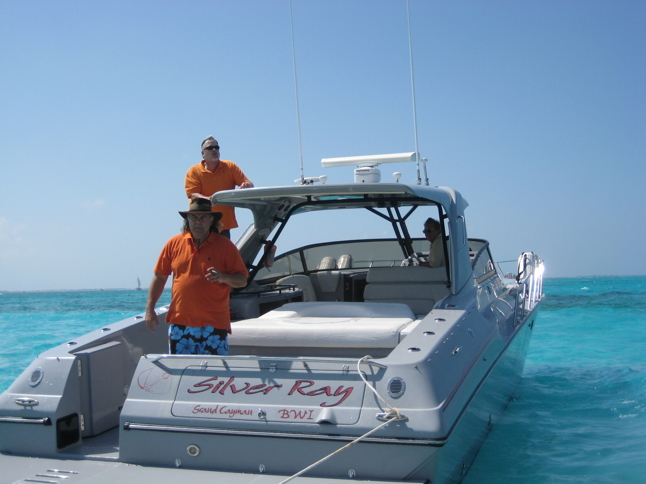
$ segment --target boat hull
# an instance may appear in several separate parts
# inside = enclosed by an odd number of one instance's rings
[[[465,477],[492,427],[504,412],[521,379],[528,350],[538,312],[538,305],[528,316],[483,384],[474,396],[441,452],[436,480],[431,482],[459,483]]]
[[[460,482],[468,471],[493,424],[504,411],[520,380],[538,309],[538,305],[514,331],[507,344],[495,357],[496,361],[480,380],[466,380],[453,405],[461,407],[461,413],[444,434],[429,437],[423,430],[417,431],[393,422],[390,434],[382,430],[340,452],[307,472],[306,476],[331,479],[344,479],[351,475],[361,479],[384,479],[393,481],[428,480],[433,483]],[[135,408],[129,408],[127,402],[122,417],[120,459],[134,464],[150,466],[171,466],[179,459],[183,466],[195,469],[248,473],[266,472],[281,475],[295,474],[353,441],[357,436],[343,434],[343,427],[336,427],[334,433],[323,424],[310,431],[288,432],[268,423],[263,428],[249,424],[246,430],[202,419],[184,420],[184,425],[168,425],[146,418],[147,423],[127,421],[132,417],[142,416]],[[450,411],[445,401],[436,412]],[[200,453],[191,455],[188,449],[193,445]],[[175,394],[175,387],[169,392]]]

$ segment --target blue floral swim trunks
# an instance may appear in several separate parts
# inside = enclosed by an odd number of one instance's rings
[[[170,354],[216,355],[228,355],[228,331],[215,328],[211,326],[197,327],[169,324],[169,338]]]

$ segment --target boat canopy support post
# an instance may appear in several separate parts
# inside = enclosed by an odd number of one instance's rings
[[[402,217],[398,206],[388,207],[387,206],[388,216],[371,207],[366,207],[366,209],[391,223],[397,239],[402,249],[405,258],[411,256],[414,252],[412,245],[410,234],[406,225],[406,221],[419,206],[415,205],[409,210],[407,214]],[[395,212],[396,216],[393,216],[393,207]]]
[[[444,254],[448,256],[447,237],[444,221],[448,218],[448,215],[443,212],[442,207],[438,204],[438,218],[440,226],[442,233],[442,242],[443,246]],[[445,256],[445,267],[447,278],[447,287],[451,287],[451,281],[449,263],[450,261]]]

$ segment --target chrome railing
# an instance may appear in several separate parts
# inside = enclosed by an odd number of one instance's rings
[[[543,299],[543,283],[544,263],[537,255],[532,252],[523,252],[518,260],[518,275],[516,279],[518,286],[517,290],[516,321],[519,322]]]

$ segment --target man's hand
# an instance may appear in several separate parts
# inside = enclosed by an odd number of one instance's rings
[[[156,313],[153,309],[153,311],[146,311],[145,321],[147,327],[151,332],[155,332],[155,326],[159,326],[159,321]]]
[[[145,320],[147,328],[153,333],[155,330],[155,325],[159,326],[159,323],[157,315],[155,311],[155,305],[161,296],[168,277],[167,275],[158,274],[154,273],[149,289],[148,298],[146,307]]]
[[[209,282],[220,282],[228,285],[235,288],[244,287],[247,283],[247,278],[244,274],[240,273],[232,274],[225,274],[212,267],[207,269],[206,278]]]
[[[216,269],[212,267],[207,269],[206,279],[210,282],[224,282],[222,279],[223,274],[216,270]]]

